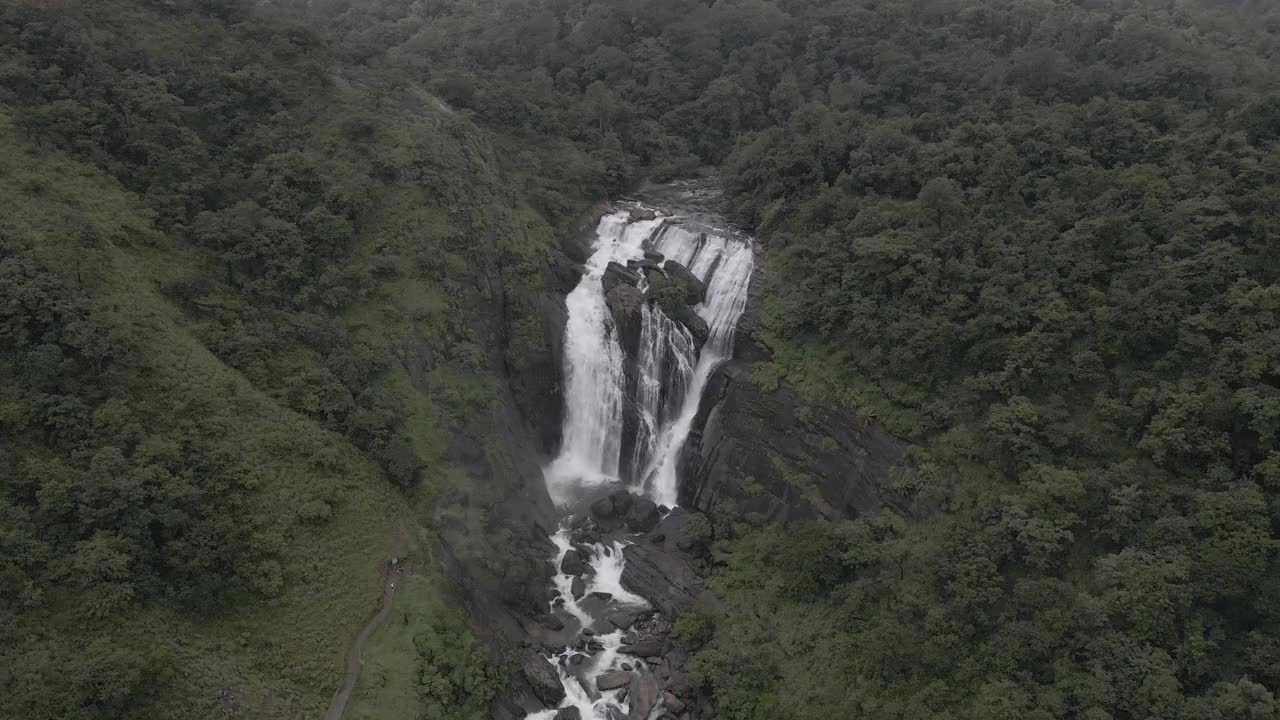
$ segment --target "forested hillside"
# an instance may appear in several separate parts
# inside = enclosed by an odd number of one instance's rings
[[[882,515],[782,531],[752,528],[750,518],[719,517],[716,532],[737,550],[715,580],[728,605],[699,665],[723,717],[1187,718],[1278,717],[1280,621],[1274,602],[1280,505],[1280,250],[1280,13],[1268,2],[1083,2],[526,1],[507,3],[306,3],[311,12],[328,12],[360,58],[422,73],[450,104],[530,144],[587,146],[618,172],[681,173],[705,164],[720,167],[732,212],[766,243],[773,279],[759,341],[774,353],[754,374],[762,388],[788,380],[818,398],[834,395],[913,442],[920,469],[898,489],[915,499],[915,518]]]
[[[457,459],[497,467],[507,462],[490,420],[499,389],[492,358],[516,362],[533,332],[495,348],[478,319],[500,300],[512,323],[537,323],[513,293],[539,283],[537,273],[552,227],[513,192],[484,133],[408,80],[362,73],[302,24],[272,21],[238,2],[21,2],[0,6],[0,356],[0,716],[27,719],[320,716],[338,684],[346,645],[374,609],[388,558],[409,555],[426,579],[407,587],[403,602],[436,608],[446,590],[427,551],[445,519],[465,535],[496,488],[474,486]],[[473,654],[457,617],[442,612],[421,619],[425,641],[438,636]],[[420,650],[421,678],[429,679],[446,657]]]

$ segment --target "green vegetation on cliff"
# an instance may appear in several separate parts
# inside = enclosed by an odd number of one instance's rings
[[[0,276],[0,696],[0,717],[69,720],[83,718],[320,717],[340,680],[346,644],[375,607],[387,558],[410,554],[423,564],[444,518],[465,534],[496,489],[474,486],[454,458],[469,453],[496,467],[502,462],[490,420],[498,393],[494,353],[520,354],[529,334],[495,350],[493,323],[537,321],[513,290],[535,286],[552,232],[548,220],[525,205],[500,167],[487,134],[410,83],[361,74],[300,25],[269,20],[237,2],[20,2],[0,7]],[[456,617],[441,613],[422,634],[424,663],[474,662],[476,649]],[[421,603],[440,588],[436,583],[417,589]],[[508,317],[489,317],[500,302]]]

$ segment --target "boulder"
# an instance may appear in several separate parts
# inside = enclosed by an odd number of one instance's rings
[[[617,628],[624,631],[629,629],[641,618],[635,613],[622,611],[611,613],[608,617],[608,622]]]
[[[602,277],[602,282],[603,288],[606,294],[619,284],[627,284],[634,287],[640,283],[641,277],[638,273],[616,262],[610,261]]]
[[[642,308],[645,302],[644,294],[634,285],[620,283],[607,292],[606,301],[614,320],[620,342],[627,357],[636,357],[643,324]]]
[[[568,707],[559,709],[555,715],[553,720],[581,720],[581,711],[576,707]]]
[[[565,692],[560,682],[558,674],[551,664],[544,658],[535,652],[531,650],[522,655],[521,668],[522,673],[528,681],[535,695],[546,706],[555,707],[565,698]]]
[[[561,562],[560,567],[560,572],[571,575],[581,575],[586,570],[586,564],[578,550],[570,549],[566,553]]]
[[[651,673],[644,672],[633,675],[628,688],[628,694],[630,709],[627,720],[646,720],[659,699],[661,690],[657,678]]]
[[[663,695],[664,707],[671,712],[678,715],[686,709],[686,704],[670,691],[666,691]]]
[[[639,498],[633,502],[630,509],[626,515],[626,525],[635,532],[647,532],[655,527],[661,518],[656,503],[646,498]]]
[[[547,615],[542,618],[542,624],[551,630],[557,632],[564,629],[565,626],[562,620],[554,615]]]
[[[660,265],[665,261],[665,257],[662,253],[650,250],[646,250],[644,253],[644,259]]]
[[[590,511],[592,515],[598,518],[608,518],[614,516],[614,505],[612,497],[606,496],[598,499],[590,505]]]
[[[696,313],[691,310],[681,319],[682,324],[688,329],[694,340],[694,346],[700,350],[709,337],[709,327],[705,320]]]
[[[628,685],[631,679],[631,673],[626,671],[615,671],[603,673],[597,677],[596,682],[597,690],[602,692],[619,688]]]
[[[655,210],[648,208],[637,206],[629,209],[630,218],[635,221],[652,220],[656,219],[657,215]]]
[[[620,490],[611,494],[610,497],[613,503],[614,514],[625,515],[630,511],[634,498],[631,494],[626,491]]]
[[[639,637],[634,643],[621,645],[620,652],[639,657],[650,657],[662,655],[666,648],[666,641],[661,637]]]
[[[670,277],[679,281],[685,288],[685,302],[689,305],[697,305],[705,299],[706,285],[700,279],[684,266],[672,260],[666,260],[662,266],[663,271]]]
[[[703,588],[700,577],[691,564],[688,555],[674,550],[668,551],[664,545],[648,543],[637,543],[626,547],[624,551],[626,558],[621,580],[624,587],[648,600],[654,608],[669,617],[676,617],[681,613],[694,608],[699,599],[714,600]],[[659,524],[659,529],[670,538],[679,535],[680,521],[688,516],[678,509]]]
[[[585,580],[580,576],[576,576],[571,583],[570,591],[574,598],[575,599],[581,599],[585,594]]]

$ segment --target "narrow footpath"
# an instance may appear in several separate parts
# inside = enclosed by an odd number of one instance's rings
[[[347,706],[359,678],[363,665],[363,652],[368,640],[389,614],[398,581],[411,570],[402,563],[397,563],[390,568],[385,580],[379,609],[358,634],[348,653],[346,669],[343,685],[335,695],[326,716],[326,720],[342,720]]]

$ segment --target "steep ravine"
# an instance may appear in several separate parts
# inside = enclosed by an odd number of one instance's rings
[[[494,537],[501,537],[501,562],[486,568],[460,558],[446,539],[437,549],[478,632],[513,669],[509,683],[490,707],[494,720],[570,718],[714,718],[710,698],[687,681],[688,652],[671,638],[672,622],[684,611],[717,601],[704,590],[701,575],[713,566],[713,539],[684,529],[693,510],[725,518],[757,513],[772,522],[873,512],[886,502],[888,470],[904,456],[900,443],[844,410],[811,407],[786,385],[765,393],[750,382],[750,363],[764,356],[750,338],[760,289],[765,287],[764,249],[725,223],[714,210],[719,196],[713,182],[700,181],[642,188],[631,200],[597,206],[546,263],[543,291],[531,300],[543,317],[544,346],[516,366],[504,362],[508,386],[495,420],[513,462],[508,474],[486,473],[504,492],[488,514]],[[736,247],[752,248],[744,258],[752,290],[735,306],[714,279]],[[565,330],[586,317],[615,335],[584,349],[581,328]],[[601,231],[623,242],[622,257],[592,257]],[[509,318],[503,313],[495,333],[509,338]],[[723,347],[715,348],[718,302]],[[722,334],[726,317],[743,330]],[[574,405],[583,392],[595,393],[590,403]],[[581,376],[565,375],[566,356]],[[724,246],[697,258],[710,241]],[[584,294],[583,272],[590,276],[592,294]],[[619,362],[623,372],[610,375],[606,364]],[[606,422],[615,423],[620,432],[604,432]]]

